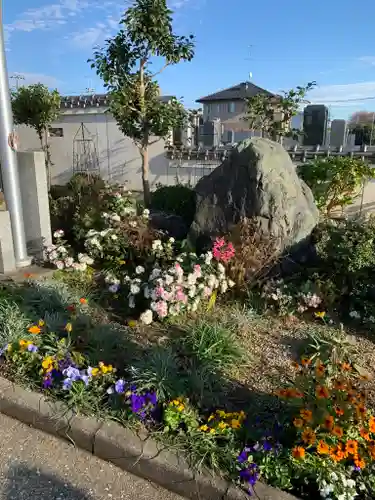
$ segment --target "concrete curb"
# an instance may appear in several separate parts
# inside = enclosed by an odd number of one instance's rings
[[[0,377],[0,412],[4,414],[55,436],[66,439],[76,446],[87,451],[104,460],[109,461],[124,470],[160,485],[191,500],[243,500],[249,498],[244,491],[221,478],[207,473],[197,474],[192,471],[184,458],[170,451],[162,445],[146,435],[140,435],[113,422],[101,422],[96,419],[73,414],[63,403],[49,401],[41,394],[26,389]],[[255,491],[257,500],[297,500],[295,497],[259,482]]]

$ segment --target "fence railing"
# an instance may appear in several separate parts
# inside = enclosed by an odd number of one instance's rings
[[[334,148],[319,146],[301,146],[297,145],[286,149],[293,161],[298,163],[302,163],[314,159],[335,156],[360,158],[375,164],[375,146],[369,146],[365,145],[347,148],[343,146]],[[196,162],[200,164],[205,164],[210,165],[214,168],[223,161],[230,156],[233,146],[227,146],[215,148],[196,148],[172,147],[170,146],[166,148],[166,155],[168,159],[178,163],[187,162]]]

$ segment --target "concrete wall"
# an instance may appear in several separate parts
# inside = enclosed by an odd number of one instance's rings
[[[51,157],[54,164],[52,170],[52,184],[65,184],[73,174],[73,150],[76,134],[81,139],[80,127],[82,122],[90,135],[97,154],[100,174],[103,178],[113,182],[127,183],[129,189],[137,190],[142,189],[141,174],[141,160],[137,149],[130,138],[124,137],[118,128],[114,119],[110,114],[104,113],[105,109],[74,109],[63,112],[58,121],[52,124],[52,128],[63,128],[63,137],[50,137]],[[168,163],[164,153],[164,141],[160,140],[154,144],[150,146],[150,181],[152,185],[159,183],[168,183]],[[19,151],[36,151],[42,149],[35,132],[26,126],[18,126],[18,132],[20,139],[20,146]]]

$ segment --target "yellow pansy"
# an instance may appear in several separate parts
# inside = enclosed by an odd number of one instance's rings
[[[227,428],[228,426],[228,424],[224,422],[219,422],[218,427],[219,429],[223,430]]]
[[[99,373],[99,369],[97,368],[92,368],[91,373],[92,376],[94,377],[98,375]]]
[[[208,430],[208,426],[205,424],[201,426],[200,427],[199,429],[204,432]]]
[[[237,429],[241,427],[241,424],[239,420],[237,419],[232,419],[231,422],[231,426],[233,429]]]
[[[182,404],[180,404],[177,408],[178,411],[181,412],[184,410],[185,406]]]
[[[38,321],[38,325],[39,327],[43,327],[45,324],[44,320],[41,319]]]
[[[69,333],[71,332],[73,328],[71,323],[69,322],[68,322],[65,327],[65,330]]]

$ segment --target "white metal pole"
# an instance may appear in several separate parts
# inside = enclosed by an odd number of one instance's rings
[[[10,143],[11,134],[13,133],[13,119],[11,107],[7,68],[6,61],[3,25],[2,0],[0,0],[0,157],[3,188],[7,209],[10,215],[16,263],[17,267],[23,267],[31,264],[27,254],[25,234],[20,190],[20,186],[17,159],[16,153]]]

